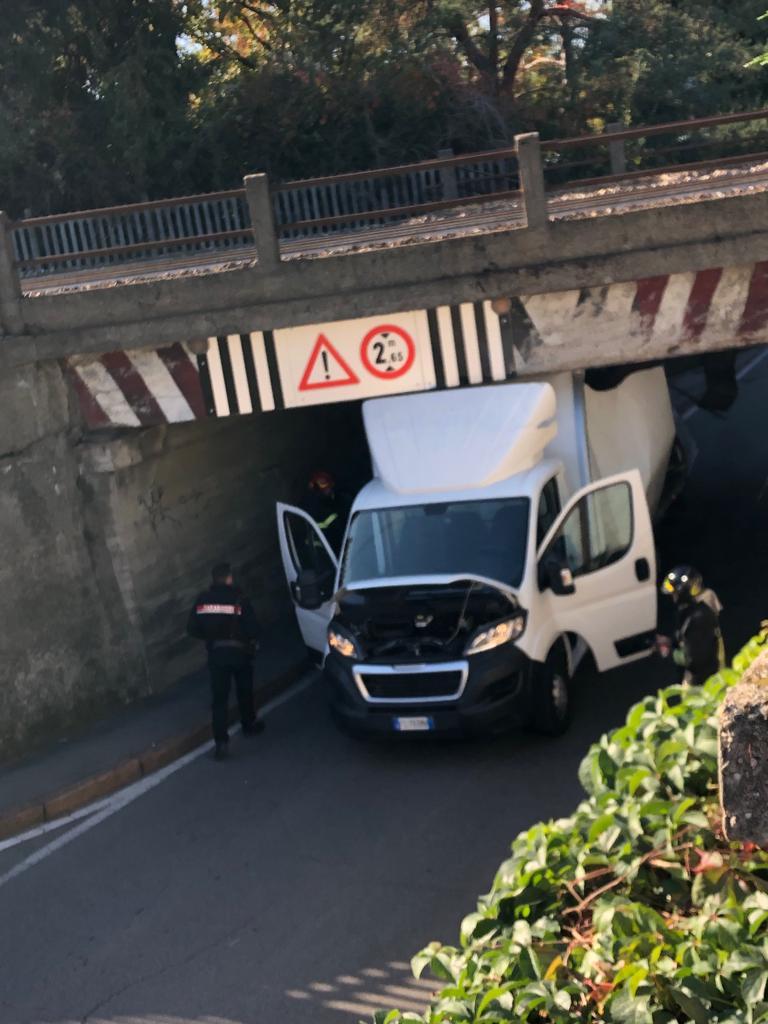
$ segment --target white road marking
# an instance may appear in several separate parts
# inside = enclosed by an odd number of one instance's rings
[[[741,380],[756,366],[768,356],[768,347],[764,347],[761,351],[754,356],[736,375],[736,380]]]
[[[208,741],[202,745],[171,764],[125,788],[104,801],[75,813],[67,819],[49,823],[53,827],[59,827],[67,822],[90,815],[77,826],[39,849],[17,864],[0,877],[0,889],[7,884],[136,800],[158,786],[169,777],[210,751],[213,747],[213,741]],[[299,682],[282,694],[266,704],[262,710],[262,714],[267,714],[298,695],[312,683],[314,673],[308,672]],[[236,733],[240,727],[236,726],[230,733]],[[27,839],[34,837],[28,833]]]
[[[96,812],[105,806],[112,799],[110,797],[78,809],[69,815],[46,822],[23,833],[11,837],[0,842],[0,852],[4,851],[51,832],[55,831]]]

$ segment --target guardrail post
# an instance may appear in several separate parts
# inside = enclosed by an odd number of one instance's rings
[[[443,199],[450,200],[458,198],[458,186],[455,166],[452,165],[448,167],[440,168],[440,173],[443,189]],[[455,155],[452,148],[444,148],[438,150],[437,155],[439,159],[445,159],[453,157]]]
[[[626,172],[626,156],[625,143],[623,139],[614,141],[608,143],[608,149],[611,173],[614,174],[622,174]],[[615,122],[606,124],[605,129],[607,133],[615,133],[625,130],[625,126],[619,122]]]
[[[548,223],[548,214],[539,133],[528,133],[515,138],[520,185],[526,217],[527,228],[532,229],[545,228]]]
[[[20,278],[16,262],[10,225],[10,220],[5,212],[0,211],[0,330],[7,333],[17,333],[23,328],[20,305],[22,294]]]
[[[277,230],[268,175],[263,173],[244,176],[244,185],[249,209],[260,269],[270,271],[278,268],[281,260]]]

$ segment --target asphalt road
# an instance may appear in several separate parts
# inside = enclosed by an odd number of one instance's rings
[[[329,721],[317,680],[268,714],[268,730],[261,738],[234,740],[232,760],[222,765],[200,756],[124,800],[115,797],[95,816],[34,841],[0,851],[0,1022],[10,1024],[351,1024],[381,1006],[420,1007],[428,987],[411,981],[407,958],[432,938],[455,942],[461,917],[472,910],[516,833],[543,817],[565,815],[580,797],[575,770],[589,742],[622,719],[632,702],[666,682],[665,665],[647,662],[600,677],[585,676],[575,689],[576,719],[568,735],[556,741],[517,736],[468,743],[361,743],[339,735]],[[659,532],[662,560],[698,562],[723,596],[731,648],[745,638],[768,609],[765,532],[761,527],[768,495],[768,458],[762,425],[768,382],[768,358],[750,369],[748,354],[740,399],[725,419],[698,412],[686,421],[699,448],[688,496]]]

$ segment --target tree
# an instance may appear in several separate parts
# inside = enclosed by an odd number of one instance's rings
[[[725,0],[616,0],[611,17],[592,27],[582,58],[583,75],[590,81],[591,100],[606,119],[638,123],[652,123],[760,106],[765,102],[766,82],[756,71],[745,69],[745,65],[758,52],[760,31],[756,21],[764,0],[741,0],[737,5]]]
[[[606,4],[598,2],[587,3],[580,0],[508,0],[504,3],[474,4],[460,4],[448,0],[437,12],[448,32],[489,93],[498,96],[514,96],[519,87],[527,56],[533,51],[539,51],[536,60],[555,60],[559,50],[567,66],[572,64],[575,37],[581,38]]]
[[[0,184],[3,205],[18,213],[26,206],[38,213],[138,198],[151,194],[159,181],[183,176],[183,147],[178,146],[186,118],[187,80],[193,68],[180,61],[175,42],[183,24],[175,0],[52,0],[18,0],[4,12],[4,30],[0,40],[0,128],[4,142],[0,155]]]

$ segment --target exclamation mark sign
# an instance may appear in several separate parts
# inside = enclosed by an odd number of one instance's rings
[[[328,358],[327,352],[323,350],[321,353],[325,375],[325,379],[328,380],[330,379],[330,374]]]

